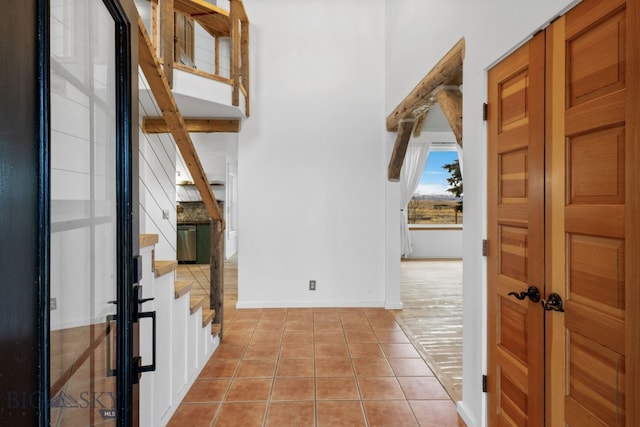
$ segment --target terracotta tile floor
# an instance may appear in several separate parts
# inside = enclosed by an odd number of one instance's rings
[[[425,350],[415,348],[394,317],[399,313],[376,309],[235,309],[237,298],[237,268],[233,259],[225,265],[225,338],[170,421],[169,426],[444,426],[459,426],[454,403],[424,360]],[[177,274],[178,279],[197,279],[208,276],[208,265],[180,265]],[[206,283],[198,286],[196,292],[207,292]],[[406,328],[407,319],[399,319]]]

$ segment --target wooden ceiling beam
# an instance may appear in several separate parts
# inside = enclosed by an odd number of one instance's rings
[[[388,167],[388,180],[394,182],[399,181],[401,169],[403,164],[409,141],[411,137],[415,121],[412,119],[403,119],[399,121],[398,131],[391,158]]]
[[[417,114],[422,113],[421,107],[430,102],[433,90],[442,85],[451,85],[460,86],[462,82],[462,69],[465,50],[465,44],[464,39],[460,39],[453,47],[427,74],[409,94],[394,110],[387,118],[386,125],[388,131],[397,131],[400,120],[410,118],[415,118]]]
[[[210,216],[214,220],[224,220],[211,189],[205,173],[176,102],[147,33],[142,19],[138,16],[139,52],[139,64],[144,74],[155,99],[162,113],[166,123],[184,160],[195,185],[198,190]]]
[[[217,119],[195,118],[183,118],[187,132],[194,133],[238,133],[240,129],[240,119]],[[170,133],[169,126],[163,117],[144,117],[142,125],[142,131],[148,134],[165,133]]]
[[[442,110],[456,138],[457,142],[461,147],[463,146],[462,137],[462,94],[457,86],[452,88],[443,88],[435,92],[435,98]]]

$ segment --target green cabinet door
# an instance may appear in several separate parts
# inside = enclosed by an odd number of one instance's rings
[[[197,224],[196,239],[196,264],[210,264],[210,259],[211,229],[210,224],[209,224]]]

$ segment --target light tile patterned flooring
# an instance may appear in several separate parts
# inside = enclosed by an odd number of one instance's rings
[[[420,333],[409,317],[403,319],[396,316],[412,306],[405,300],[405,310],[394,313],[380,309],[266,309],[236,310],[237,292],[237,270],[233,259],[225,265],[225,333],[223,342],[207,364],[170,422],[170,426],[389,426],[458,426],[454,402],[424,361],[424,350],[414,347],[398,324],[402,323],[415,342],[420,342]],[[178,279],[208,278],[208,265],[180,265],[177,274]],[[207,292],[205,280],[194,292]]]

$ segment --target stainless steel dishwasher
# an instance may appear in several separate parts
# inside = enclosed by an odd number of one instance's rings
[[[177,230],[177,258],[178,262],[187,263],[196,261],[196,225],[178,225]]]

